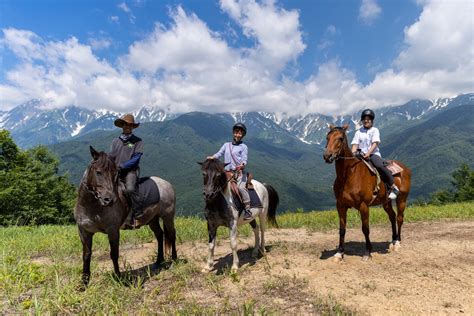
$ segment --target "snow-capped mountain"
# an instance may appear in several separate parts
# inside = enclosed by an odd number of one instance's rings
[[[97,130],[109,130],[114,129],[113,121],[122,114],[105,110],[97,110],[95,111],[77,107],[72,105],[61,109],[44,109],[44,105],[40,100],[34,99],[18,106],[7,112],[0,112],[0,128],[4,128],[11,131],[13,137],[18,145],[25,148],[40,144],[52,144],[69,139],[73,137]],[[133,113],[137,117],[139,122],[160,121],[173,118],[177,115],[166,113],[162,109],[147,108],[143,108]]]
[[[73,106],[60,109],[46,110],[40,100],[32,100],[5,112],[0,112],[0,128],[4,128],[10,131],[17,144],[21,147],[29,147],[40,144],[51,144],[66,140],[96,130],[109,130],[114,129],[113,121],[122,114],[105,110],[90,110]],[[268,138],[278,141],[279,135],[289,134],[308,144],[323,144],[329,124],[342,125],[348,122],[351,131],[358,128],[361,110],[351,115],[339,116],[330,116],[313,113],[305,115],[293,115],[286,113],[252,112],[228,113],[217,114],[231,124],[238,121],[246,123],[251,133],[258,133],[259,137]],[[447,98],[431,100],[412,100],[402,105],[392,106],[376,109],[376,126],[383,130],[385,136],[398,131],[402,128],[412,125],[427,119],[440,112],[460,105],[474,105],[474,93],[470,93],[451,98]],[[133,113],[138,122],[158,122],[177,118],[179,114],[152,107],[144,107]]]

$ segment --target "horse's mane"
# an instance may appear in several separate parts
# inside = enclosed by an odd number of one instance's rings
[[[217,159],[208,159],[203,162],[202,166],[204,170],[214,170],[218,172],[224,172],[224,164],[220,161]]]

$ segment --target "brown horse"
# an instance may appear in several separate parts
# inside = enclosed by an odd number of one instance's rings
[[[323,156],[327,163],[331,163],[336,160],[336,177],[333,188],[335,194],[340,226],[339,235],[339,244],[338,251],[335,255],[335,259],[339,261],[343,260],[344,250],[344,241],[346,229],[346,224],[347,210],[352,207],[359,210],[362,222],[362,230],[364,234],[366,242],[366,252],[363,257],[364,261],[371,257],[372,246],[369,237],[369,206],[382,204],[389,217],[392,227],[392,241],[391,245],[396,251],[400,247],[401,237],[401,230],[406,203],[410,188],[411,170],[398,161],[395,162],[404,169],[393,178],[400,192],[396,200],[397,208],[397,215],[393,210],[391,201],[388,197],[388,193],[386,187],[381,183],[377,196],[374,199],[373,194],[377,184],[377,177],[369,171],[368,167],[359,159],[354,156],[349,147],[346,132],[348,125],[341,127],[335,127],[331,125],[330,130],[327,135],[327,142],[326,149]]]
[[[129,210],[126,199],[124,186],[120,184],[117,167],[105,152],[98,152],[90,146],[90,151],[93,159],[84,173],[79,189],[77,202],[73,213],[78,226],[83,249],[83,267],[82,280],[85,285],[89,284],[93,234],[98,232],[107,233],[110,245],[110,256],[113,263],[115,275],[120,277],[120,271],[118,263],[119,251],[120,230],[127,217]],[[143,215],[140,219],[140,226],[148,224],[158,241],[158,255],[155,265],[159,265],[164,261],[163,244],[164,239],[167,252],[171,246],[172,260],[177,258],[175,242],[176,234],[174,226],[175,206],[175,195],[174,190],[170,183],[158,177],[150,177],[157,186],[160,194],[160,202],[147,206],[143,211]],[[160,226],[160,217],[163,221],[163,231]]]

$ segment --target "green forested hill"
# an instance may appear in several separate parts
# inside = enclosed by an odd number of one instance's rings
[[[447,110],[420,124],[401,131],[392,137],[383,147],[384,156],[403,161],[411,168],[413,173],[411,197],[424,196],[440,188],[449,188],[452,177],[451,173],[463,163],[468,163],[472,168],[474,164],[474,120],[474,105],[464,105]]]

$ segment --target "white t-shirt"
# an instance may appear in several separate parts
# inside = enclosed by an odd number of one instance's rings
[[[353,139],[350,145],[358,145],[358,147],[364,154],[368,152],[372,143],[377,142],[380,144],[380,135],[379,131],[376,127],[372,127],[369,129],[364,128],[366,127],[361,127],[355,134]],[[372,153],[381,157],[378,145]]]

